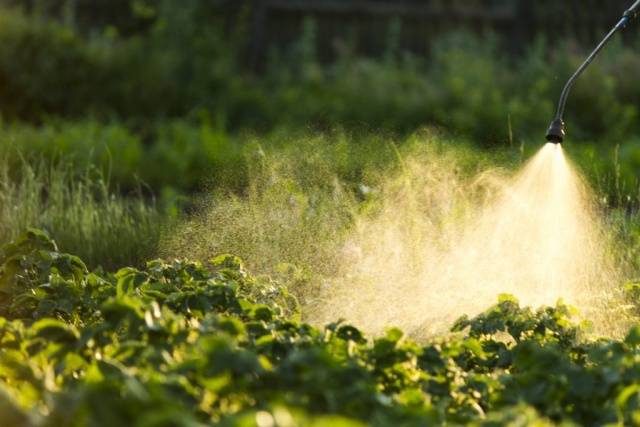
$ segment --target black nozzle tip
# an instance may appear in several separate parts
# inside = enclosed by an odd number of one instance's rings
[[[551,124],[547,132],[546,140],[551,143],[559,144],[563,142],[565,137],[564,122],[560,119],[555,119]]]

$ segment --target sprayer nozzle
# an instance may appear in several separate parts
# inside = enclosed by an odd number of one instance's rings
[[[555,119],[551,124],[547,132],[546,139],[549,142],[559,144],[563,142],[565,136],[564,123],[561,119]]]

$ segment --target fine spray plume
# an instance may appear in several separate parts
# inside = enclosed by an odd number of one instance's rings
[[[559,300],[577,308],[581,317],[592,321],[596,332],[613,336],[624,330],[625,311],[620,309],[621,279],[626,274],[612,231],[605,225],[594,192],[565,155],[561,143],[565,139],[563,113],[570,87],[614,34],[639,14],[640,0],[635,3],[568,82],[562,94],[557,115],[546,137],[549,142],[518,171],[497,167],[490,155],[468,146],[453,144],[434,132],[423,131],[399,146],[391,144],[397,161],[382,171],[373,166],[368,177],[365,204],[344,187],[333,152],[342,147],[340,140],[301,139],[293,152],[261,149],[259,158],[250,164],[248,193],[245,197],[216,194],[164,244],[164,257],[196,256],[202,260],[220,253],[235,253],[247,261],[252,272],[273,274],[272,265],[287,263],[286,271],[296,273],[290,288],[301,300],[303,320],[322,326],[342,318],[374,336],[383,334],[389,327],[399,327],[418,339],[448,330],[454,321],[462,315],[475,316],[496,303],[500,294],[511,294],[527,307],[554,306]]]
[[[382,334],[390,326],[398,326],[419,340],[445,331],[462,315],[475,316],[496,303],[500,294],[514,295],[524,307],[554,306],[558,300],[577,308],[580,317],[591,320],[597,333],[616,334],[623,324],[610,316],[609,308],[618,299],[617,290],[620,277],[608,236],[598,214],[594,197],[587,184],[565,156],[560,145],[547,144],[519,171],[514,173],[484,164],[470,171],[458,154],[426,140],[418,150],[406,152],[401,170],[380,189],[381,208],[374,214],[357,217],[355,227],[342,249],[344,263],[339,274],[328,282],[314,307],[304,307],[312,323],[323,324],[343,318],[373,335]]]
[[[627,26],[639,14],[640,4],[638,0],[624,14],[620,20],[566,83],[561,95],[556,115],[547,132],[547,143],[515,176],[506,176],[490,170],[478,172],[471,180],[443,171],[435,161],[414,164],[413,171],[405,166],[402,182],[412,182],[407,188],[389,187],[383,210],[376,218],[363,220],[346,248],[353,260],[342,286],[332,287],[326,302],[316,314],[321,321],[343,316],[375,334],[392,325],[399,325],[419,336],[435,332],[463,314],[474,315],[495,302],[497,294],[512,294],[526,306],[552,305],[561,300],[577,307],[585,318],[592,319],[599,333],[615,334],[620,330],[623,318],[613,319],[610,307],[620,300],[617,289],[623,267],[617,259],[615,247],[598,214],[596,199],[588,185],[565,157],[561,145],[565,138],[564,110],[572,86],[616,33]],[[419,182],[426,175],[428,182]]]
[[[622,17],[615,26],[606,36],[571,77],[566,84],[561,94],[555,118],[552,122],[547,132],[546,140],[551,143],[560,144],[564,141],[565,135],[565,124],[563,118],[567,100],[571,89],[576,81],[595,59],[597,56],[617,32],[625,28],[631,21],[637,17],[640,12],[640,0],[638,0],[624,13]]]

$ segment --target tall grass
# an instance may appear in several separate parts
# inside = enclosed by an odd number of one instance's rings
[[[43,161],[32,163],[23,161],[12,168],[6,160],[0,160],[0,243],[9,242],[28,227],[44,228],[55,239],[61,250],[81,256],[90,267],[101,267],[111,269],[130,264],[138,264],[154,256],[160,234],[160,217],[153,205],[138,197],[117,196],[110,188],[102,173],[94,168],[89,168],[78,174],[66,162],[50,163]]]

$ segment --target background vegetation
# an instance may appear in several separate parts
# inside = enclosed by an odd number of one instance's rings
[[[122,1],[118,8],[96,3],[90,8],[83,2],[4,1],[0,3],[0,138],[7,186],[13,186],[39,164],[64,166],[67,176],[101,176],[95,186],[108,185],[110,194],[143,200],[146,209],[162,211],[159,217],[176,217],[198,205],[190,195],[205,192],[248,194],[258,152],[283,153],[324,133],[319,143],[346,147],[343,152],[327,150],[340,167],[335,171],[351,190],[371,184],[362,179],[374,169],[392,168],[397,160],[381,137],[400,146],[417,130],[426,126],[459,141],[487,149],[517,164],[540,144],[561,87],[599,33],[600,21],[588,25],[587,15],[573,15],[556,35],[540,24],[561,11],[537,5],[526,27],[541,29],[521,36],[524,44],[514,51],[506,29],[461,24],[452,31],[439,30],[430,36],[421,52],[406,40],[413,27],[399,19],[388,19],[377,29],[385,42],[372,52],[359,45],[359,38],[337,40],[328,56],[322,16],[311,12],[298,18],[297,38],[271,44],[257,65],[249,56],[254,39],[252,19],[259,7],[249,2],[233,6],[224,2]],[[627,39],[617,38],[576,86],[568,107],[569,150],[610,206],[623,206],[632,213],[638,204],[637,169],[640,165],[639,83],[634,77],[640,64],[640,46],[631,32]],[[485,10],[522,10],[518,1],[489,6]],[[482,3],[465,6],[482,11]],[[154,220],[158,230],[166,220]],[[87,254],[90,265],[97,259]]]

